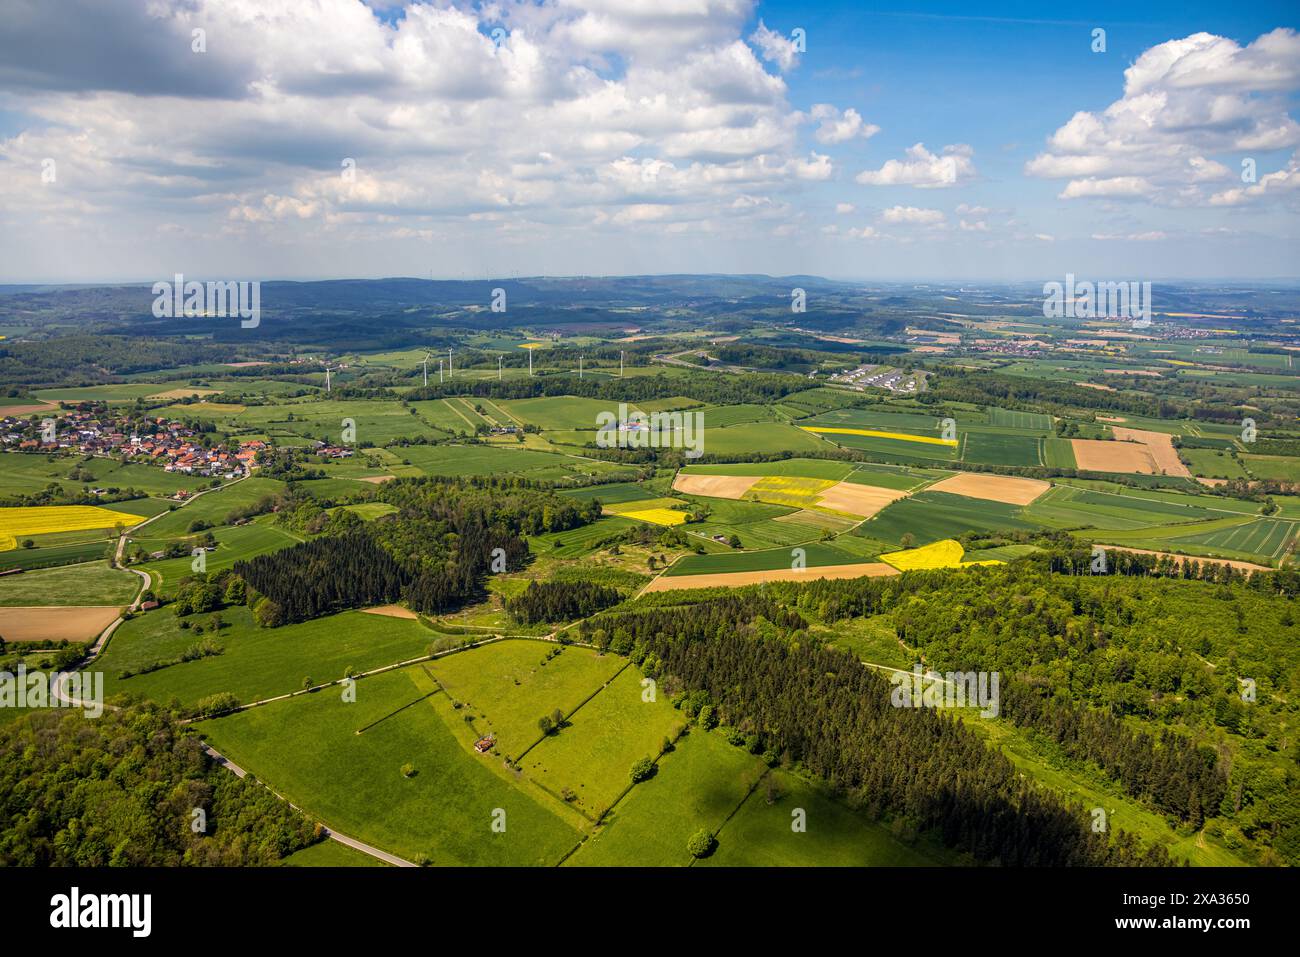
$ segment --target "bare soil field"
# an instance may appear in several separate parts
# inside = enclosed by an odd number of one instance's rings
[[[1071,442],[1078,469],[1088,471],[1145,474],[1155,474],[1156,467],[1147,446],[1139,443],[1083,439],[1072,439]]]
[[[1107,385],[1085,382],[1076,382],[1075,385],[1096,390],[1112,392],[1117,391],[1112,387]],[[1103,417],[1099,416],[1097,418],[1101,419]]]
[[[1241,561],[1195,556],[1187,556],[1166,552],[1101,544],[1102,548],[1124,552],[1172,558],[1178,560],[1180,565],[1187,561],[1195,561],[1203,564],[1208,563],[1227,566],[1244,571],[1275,571],[1272,567]]]
[[[1027,505],[1051,488],[1050,482],[1040,480],[980,473],[960,473],[928,487],[926,491],[937,491],[1014,505]]]
[[[692,474],[678,472],[673,484],[674,490],[689,494],[739,500],[755,484],[761,480],[761,476],[731,476]]]
[[[820,508],[824,508],[868,519],[893,502],[908,495],[908,491],[869,486],[847,482],[841,482],[823,491],[816,504]]]
[[[380,484],[395,479],[397,476],[389,475],[382,475],[380,476],[373,476],[361,478],[361,481],[374,484]]]
[[[389,605],[378,606],[360,610],[364,613],[388,617],[413,620],[419,618],[416,613],[402,606],[391,604]]]
[[[1099,414],[1095,416],[1097,421],[1101,421],[1114,423],[1127,421],[1127,419],[1123,417],[1110,415],[1103,415]]]
[[[45,402],[43,400],[35,403],[22,405],[16,405],[0,407],[0,414],[7,416],[17,416],[40,412],[44,412],[58,409],[58,403]]]
[[[885,576],[900,574],[898,570],[883,562],[872,562],[844,565],[811,567],[800,570],[788,569],[676,576],[670,577],[662,576],[656,579],[645,589],[645,593],[696,588],[723,587],[738,587],[772,581],[806,581],[818,579],[842,579]]]
[[[1191,478],[1191,472],[1181,460],[1172,443],[1172,436],[1164,433],[1112,426],[1112,432],[1117,439],[1141,442],[1146,446],[1157,468],[1166,475]]]
[[[1227,484],[1227,479],[1218,478],[1200,477],[1196,477],[1196,481],[1209,487],[1216,487],[1222,485]]]
[[[92,640],[117,618],[120,612],[120,606],[24,606],[5,608],[3,634],[5,641],[27,642],[74,641],[84,642]]]

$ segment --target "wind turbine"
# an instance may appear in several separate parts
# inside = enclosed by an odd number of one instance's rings
[[[423,384],[426,388],[428,384],[428,369],[427,367],[429,356],[427,352],[423,360]]]
[[[331,392],[331,377],[330,379],[331,370],[327,362],[324,365],[326,376],[326,385],[327,393]]]
[[[498,356],[498,380],[501,380],[502,376],[502,370],[503,356]]]
[[[450,346],[448,349],[447,372],[448,378],[450,378],[452,374],[452,349]]]
[[[620,370],[619,377],[622,378],[623,376],[624,352],[623,350],[620,350]]]
[[[583,357],[580,353],[579,363],[580,381],[583,377]]]

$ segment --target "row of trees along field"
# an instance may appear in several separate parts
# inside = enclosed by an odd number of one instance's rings
[[[234,569],[261,597],[252,600],[259,622],[270,625],[301,621],[350,608],[405,600],[418,613],[439,614],[484,597],[484,579],[489,572],[518,570],[530,559],[525,536],[572,529],[591,522],[600,515],[597,502],[580,502],[523,480],[506,477],[396,479],[377,492],[377,500],[395,506],[398,512],[364,523],[350,523],[343,534],[331,535],[235,564]]]

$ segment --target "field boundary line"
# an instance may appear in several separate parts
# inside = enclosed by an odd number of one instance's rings
[[[414,706],[440,693],[445,693],[439,682],[439,687],[432,691],[426,693],[412,701],[386,714],[356,730],[355,734],[360,735],[381,723]]]
[[[763,771],[754,782],[746,793],[716,829],[710,832],[715,841],[728,824],[749,800],[761,784],[772,772],[772,767],[765,767]],[[693,857],[687,866],[692,867],[701,859]]]
[[[584,699],[568,713],[564,715],[564,723],[568,723],[571,718],[583,707],[603,691],[631,665],[630,658],[625,660],[623,665],[599,687]],[[552,735],[543,734],[516,757],[511,759],[517,765],[530,752]]]

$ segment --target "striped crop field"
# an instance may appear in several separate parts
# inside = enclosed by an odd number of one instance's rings
[[[851,435],[891,439],[911,442],[946,446],[955,448],[958,444],[956,439],[945,439],[936,437],[884,431],[853,428],[813,426],[798,426],[805,431],[820,434]]]

